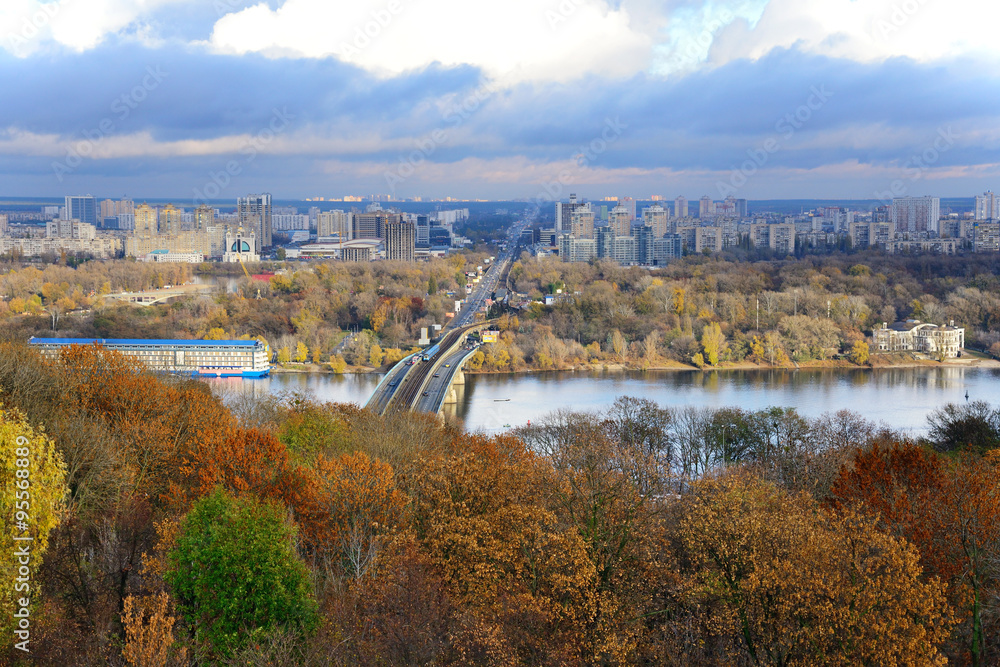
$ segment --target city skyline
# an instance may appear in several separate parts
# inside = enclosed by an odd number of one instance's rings
[[[107,0],[108,12],[84,12],[78,3],[19,0],[0,8],[0,85],[15,93],[0,114],[0,190],[9,195],[50,196],[73,192],[147,192],[151,197],[232,198],[266,190],[304,199],[322,192],[390,192],[404,198],[565,199],[571,191],[592,199],[610,190],[638,198],[649,191],[753,199],[872,199],[885,192],[897,196],[968,196],[991,188],[1000,171],[1000,140],[995,129],[1000,102],[999,53],[976,2],[924,3],[764,0],[674,3],[586,0],[545,3],[522,1],[473,10],[450,0],[437,0],[434,11],[415,11],[403,0],[336,5],[318,0],[281,0],[266,5],[236,0],[202,3],[191,0]]]

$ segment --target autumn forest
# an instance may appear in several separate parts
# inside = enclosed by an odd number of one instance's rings
[[[0,344],[0,433],[30,441],[35,555],[31,568],[31,661],[48,665],[859,665],[996,664],[1000,656],[996,613],[1000,599],[1000,411],[984,403],[948,406],[931,415],[927,438],[916,442],[845,411],[810,421],[790,409],[670,409],[624,396],[603,413],[560,412],[506,436],[484,437],[415,413],[382,419],[354,406],[242,394],[222,403],[200,382],[149,374],[117,354],[94,348],[69,348],[58,362],[45,362],[18,340]],[[0,593],[5,626],[11,622],[12,589]],[[11,496],[3,495],[5,532],[13,534]],[[13,480],[14,452],[5,447],[0,462]],[[7,644],[0,661],[14,665],[23,657]],[[16,565],[6,550],[0,565],[11,577]]]

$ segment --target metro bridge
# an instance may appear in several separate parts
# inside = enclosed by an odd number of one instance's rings
[[[415,411],[438,414],[445,403],[457,401],[454,385],[464,383],[463,365],[475,352],[478,347],[465,343],[468,334],[491,325],[494,321],[487,321],[457,328],[449,332],[435,345],[407,356],[390,369],[380,382],[365,407],[380,415],[384,415]]]

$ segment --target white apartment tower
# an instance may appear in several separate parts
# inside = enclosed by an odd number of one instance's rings
[[[1000,220],[1000,196],[990,191],[986,191],[983,195],[975,196],[974,220]]]

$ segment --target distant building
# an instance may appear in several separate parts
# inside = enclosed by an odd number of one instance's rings
[[[223,261],[227,263],[246,262],[260,262],[260,256],[257,250],[256,232],[252,230],[246,234],[241,227],[235,234],[227,232],[225,236],[225,244],[226,250],[223,256]]]
[[[583,203],[579,202],[575,194],[571,194],[569,198],[569,203],[565,204],[560,201],[556,202],[555,209],[555,230],[557,235],[570,231],[573,212],[579,208],[584,207]]]
[[[680,196],[675,199],[674,208],[674,217],[679,218],[688,217],[689,214],[688,209],[688,201],[684,196]]]
[[[571,234],[566,233],[559,236],[559,252],[561,260],[565,262],[586,262],[597,257],[597,241],[592,238],[573,238]]]
[[[924,197],[908,197],[893,199],[891,210],[891,219],[895,226],[897,234],[926,232],[935,234],[939,233],[940,209],[940,198],[926,196]]]
[[[1000,252],[1000,222],[980,222],[978,221],[973,224],[972,237],[973,248],[975,252]]]
[[[161,235],[174,235],[178,234],[182,231],[182,210],[175,208],[172,204],[168,204],[167,206],[159,210],[158,217],[158,233]]]
[[[632,217],[627,207],[619,204],[612,209],[609,215],[609,227],[614,230],[615,234],[619,236],[626,236],[630,234],[631,228]]]
[[[0,214],[0,236],[5,236],[8,232],[9,227],[8,216],[5,214]]]
[[[399,222],[403,219],[400,214],[388,211],[378,209],[354,214],[353,219],[354,224],[353,235],[353,239],[385,239],[386,224]]]
[[[97,226],[98,221],[96,199],[90,195],[85,196],[66,196],[65,199],[66,219],[75,219],[81,222]]]
[[[973,213],[974,219],[978,221],[993,220],[1000,220],[1000,196],[990,191],[988,191],[981,195],[976,196]]]
[[[888,243],[886,246],[886,251],[891,254],[906,253],[932,253],[950,255],[955,255],[962,241],[957,239],[937,238],[939,239],[903,240],[898,239]]]
[[[699,202],[699,218],[707,218],[715,215],[715,203],[709,196],[703,196]]]
[[[895,237],[895,231],[893,222],[854,222],[849,225],[849,234],[852,247],[858,249],[872,247],[878,247],[885,248],[889,242],[893,241]]]
[[[947,359],[961,356],[964,345],[964,328],[954,326],[954,322],[947,326],[940,326],[912,319],[888,325],[884,322],[882,328],[873,331],[874,347],[879,352],[893,352],[906,351],[921,352],[933,355],[943,354]]]
[[[413,262],[415,258],[415,226],[408,222],[387,222],[385,232],[385,247],[386,259],[400,261]]]
[[[569,230],[574,238],[594,238],[595,230],[595,215],[589,204],[583,207],[580,207],[574,210],[571,215],[571,221]]]
[[[76,239],[87,241],[96,239],[96,226],[76,220],[71,220],[55,219],[46,223],[46,238],[53,238]]]
[[[643,210],[642,214],[643,220],[643,224],[652,228],[652,234],[657,238],[662,237],[668,233],[669,229],[669,213],[660,204],[656,204]]]
[[[245,230],[252,232],[258,244],[257,250],[272,246],[272,199],[269,193],[253,194],[237,199],[237,206],[238,224]]]
[[[201,253],[193,252],[189,253],[177,252],[172,252],[168,250],[155,250],[140,259],[141,261],[152,262],[175,263],[200,263],[205,261],[205,256]]]
[[[778,253],[789,254],[794,253],[796,233],[795,225],[790,223],[768,224],[755,223],[750,225],[750,236],[751,244],[756,248],[769,247]]]
[[[346,241],[353,238],[353,213],[341,210],[333,210],[325,212],[321,212],[317,214],[316,222],[317,238],[326,238],[337,237],[342,241]]]

